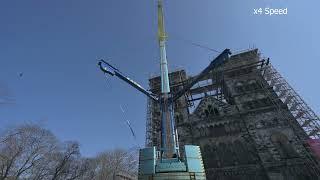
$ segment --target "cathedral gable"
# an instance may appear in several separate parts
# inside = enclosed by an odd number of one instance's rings
[[[226,113],[228,111],[226,110],[230,108],[230,105],[221,101],[220,101],[215,98],[211,96],[205,96],[200,102],[193,113],[194,114],[197,116],[201,118],[211,116],[219,116]]]

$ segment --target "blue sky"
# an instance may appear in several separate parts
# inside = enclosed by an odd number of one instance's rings
[[[144,145],[146,110],[146,97],[118,79],[112,78],[106,79],[96,66],[97,60],[101,58],[107,59],[122,71],[146,87],[148,77],[159,72],[159,56],[157,42],[156,1],[150,0],[47,0],[1,0],[0,8],[0,85],[6,87],[15,100],[15,105],[0,105],[0,130],[24,122],[38,122],[52,131],[62,140],[75,140],[80,142],[82,154],[92,156],[104,150],[120,147],[129,148],[137,144]],[[197,73],[209,63],[216,53],[193,46],[181,39],[190,40],[218,50],[229,48],[234,51],[254,47],[259,48],[263,55],[270,58],[273,64],[313,109],[318,115],[320,111],[319,84],[319,71],[320,59],[319,48],[320,34],[319,13],[320,1],[316,0],[207,0],[166,0],[165,5],[166,28],[169,36],[167,48],[167,52],[170,70],[183,67],[191,74]],[[288,16],[259,16],[253,14],[253,8],[288,8]],[[128,117],[137,135],[136,142],[132,137],[123,117]],[[124,107],[125,114],[120,110],[120,105]],[[22,78],[17,74],[24,72]]]

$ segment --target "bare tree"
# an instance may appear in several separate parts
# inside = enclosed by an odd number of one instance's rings
[[[4,133],[1,139],[0,144],[0,179],[5,179],[9,177],[13,179],[26,178],[30,175],[30,172],[34,166],[41,163],[42,160],[45,159],[46,154],[47,154],[54,150],[56,143],[56,139],[52,133],[35,125],[24,125],[19,127],[11,129]]]
[[[137,171],[138,153],[136,150],[128,150],[118,149],[111,151],[106,151],[93,158],[87,158],[81,157],[79,145],[77,142],[71,142],[60,143],[51,132],[36,125],[29,125],[27,124],[7,130],[0,137],[0,180],[11,179],[15,180],[20,179],[47,180],[88,180],[86,179],[101,180],[112,179],[118,174],[123,174],[132,176],[136,176]]]
[[[74,142],[59,143],[51,132],[36,125],[23,125],[16,128],[10,129],[3,134],[0,139],[0,180],[9,179],[29,179],[42,180],[46,179],[51,180],[70,179],[68,180],[81,179],[85,176],[90,177],[93,173],[88,173],[91,166],[89,159],[81,158],[78,143]]]
[[[60,151],[55,152],[52,156],[51,162],[52,166],[52,178],[49,178],[53,180],[62,179],[74,179],[80,176],[81,172],[77,172],[82,169],[81,164],[81,162],[79,166],[78,162],[80,158],[79,144],[75,142],[69,142],[64,144],[64,148]]]
[[[97,167],[96,175],[96,179],[102,180],[107,179],[113,179],[113,177],[119,173],[124,173],[132,176],[136,176],[138,160],[137,151],[128,151],[121,149],[117,149],[113,151],[107,151],[102,153],[97,156],[96,161],[96,169]]]
[[[91,164],[91,160],[80,156],[79,147],[78,143],[74,142],[67,142],[62,145],[54,151],[46,155],[46,159],[42,163],[35,167],[31,174],[33,175],[31,179],[38,180],[60,180],[87,179],[91,179],[94,175]],[[89,178],[83,178],[87,176]]]

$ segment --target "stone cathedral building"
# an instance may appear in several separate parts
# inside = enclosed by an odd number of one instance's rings
[[[175,117],[179,138],[179,144],[181,148],[186,144],[196,144],[200,146],[208,180],[253,180],[257,179],[266,180],[284,180],[319,179],[320,175],[319,164],[319,158],[308,142],[319,142],[319,118],[273,67],[268,59],[260,57],[258,49],[252,49],[233,55],[220,66],[212,70],[175,103]],[[149,100],[148,105],[146,140],[146,146],[158,146],[160,142],[160,110],[158,104]],[[176,92],[198,75],[188,76],[184,70],[178,70],[170,73],[171,91]],[[149,81],[150,90],[157,95],[160,91],[160,77],[151,77]]]

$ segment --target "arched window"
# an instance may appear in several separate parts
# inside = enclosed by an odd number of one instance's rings
[[[181,123],[181,118],[180,114],[176,114],[175,119],[175,121],[177,124]]]
[[[246,83],[248,84],[246,85],[248,90],[255,90],[256,88],[256,80],[250,80]]]
[[[218,145],[217,150],[217,154],[220,160],[220,163],[222,167],[229,165],[228,164],[228,163],[229,162],[225,161],[228,157],[228,154],[226,153],[227,151],[227,145],[225,143],[221,143],[221,141]]]
[[[215,130],[213,126],[209,126],[208,131],[209,129],[209,135],[211,136],[215,136]]]
[[[242,86],[243,84],[243,82],[241,81],[239,81],[235,83],[235,86]]]
[[[223,124],[222,124],[215,126],[214,131],[217,131],[215,132],[216,136],[225,136],[227,134]]]
[[[209,117],[209,111],[207,109],[203,112],[205,112],[205,116],[208,117]]]
[[[294,148],[290,143],[287,136],[284,134],[280,132],[274,132],[271,136],[271,140],[272,142],[278,150],[279,153],[281,157],[286,159],[287,158],[291,158],[298,157],[298,153],[296,152]]]
[[[210,115],[211,115],[215,114],[213,113],[213,109],[212,105],[208,105],[207,109]]]
[[[208,105],[206,109],[204,111],[205,116],[207,117],[212,116],[216,116],[220,115],[220,114],[217,108],[213,107],[212,105]]]
[[[212,109],[214,110],[214,114],[218,116],[219,114],[219,112],[217,108]]]
[[[239,81],[240,82],[235,83],[235,91],[239,93],[242,93],[244,90],[243,86],[243,82]]]
[[[202,150],[204,157],[210,157],[211,155],[211,149],[210,145],[206,144],[202,149]]]

